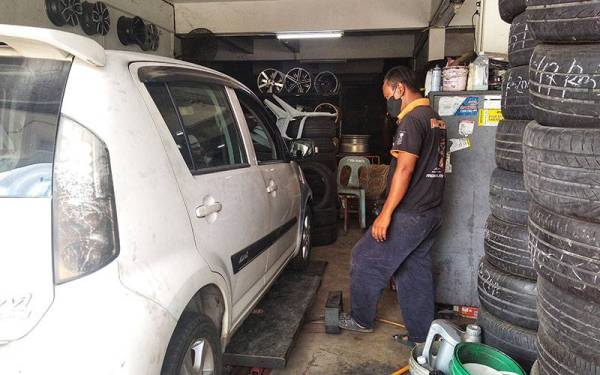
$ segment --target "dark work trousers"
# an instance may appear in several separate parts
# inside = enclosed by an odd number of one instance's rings
[[[387,233],[387,240],[381,243],[372,238],[370,227],[355,246],[352,253],[350,290],[351,294],[351,315],[360,325],[370,328],[374,325],[378,301],[382,292],[388,285],[390,277],[394,277],[397,289],[397,295],[404,321],[408,331],[410,340],[414,342],[424,342],[434,315],[434,289],[432,271],[431,250],[441,224],[441,207],[420,213],[395,212]]]

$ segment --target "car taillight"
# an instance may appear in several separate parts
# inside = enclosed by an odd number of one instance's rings
[[[103,267],[117,257],[119,250],[115,204],[109,154],[105,144],[94,134],[76,122],[63,116],[59,124],[53,174],[53,242],[55,283],[60,284],[89,274]]]

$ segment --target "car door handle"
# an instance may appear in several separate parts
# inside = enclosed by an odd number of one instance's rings
[[[222,209],[222,204],[218,202],[214,202],[216,203],[205,205],[203,205],[196,208],[196,214],[197,218],[204,218],[212,214],[220,212]]]
[[[268,193],[270,194],[276,192],[278,189],[278,185],[272,180],[271,180],[266,188],[267,192]]]

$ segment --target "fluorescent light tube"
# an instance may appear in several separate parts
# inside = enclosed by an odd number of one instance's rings
[[[282,40],[291,39],[315,39],[336,38],[340,38],[344,35],[342,31],[317,31],[315,32],[279,32],[276,34],[278,39]]]

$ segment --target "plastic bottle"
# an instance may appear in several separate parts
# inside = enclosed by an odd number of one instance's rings
[[[472,90],[488,90],[489,72],[489,58],[484,55],[479,55],[473,62],[473,69]]]
[[[431,89],[432,92],[440,91],[441,89],[442,75],[442,71],[440,67],[436,65],[432,72],[432,76]]]

